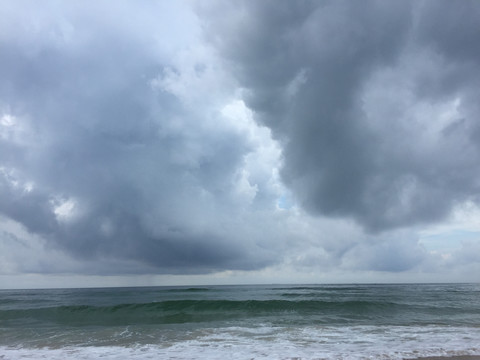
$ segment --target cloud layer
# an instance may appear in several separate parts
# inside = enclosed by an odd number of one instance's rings
[[[259,149],[259,138],[270,136],[254,125],[251,119],[236,119],[243,106],[235,103],[229,80],[206,48],[195,44],[197,27],[194,16],[180,5],[161,3],[156,7],[125,3],[113,11],[106,4],[89,7],[74,3],[60,5],[61,13],[56,13],[53,2],[45,9],[28,2],[34,9],[15,7],[6,17],[12,21],[3,25],[6,39],[2,42],[0,99],[2,112],[1,144],[0,209],[3,215],[22,224],[32,233],[42,235],[50,245],[60,248],[81,259],[117,259],[138,261],[138,271],[201,272],[227,268],[248,269],[264,266],[272,260],[270,250],[261,249],[265,239],[254,232],[256,211],[275,204],[270,189],[262,189],[274,174],[261,172],[268,163],[268,150]],[[180,33],[168,27],[172,13],[188,21],[183,24],[174,23]],[[249,156],[266,157],[266,164],[257,165]],[[243,214],[255,199],[253,213]],[[250,184],[250,176],[257,176],[254,184]],[[93,13],[106,15],[91,19]],[[159,20],[167,21],[165,25],[157,26]],[[132,12],[140,18],[131,19]]]
[[[467,203],[476,208],[480,199],[479,125],[480,51],[476,43],[480,28],[480,5],[474,1],[378,2],[333,1],[140,2],[120,1],[113,7],[107,3],[21,1],[2,4],[0,31],[0,246],[9,255],[0,272],[72,272],[92,274],[207,273],[229,270],[249,271],[279,266],[323,272],[332,269],[398,272],[414,269],[436,272],[442,265],[480,262],[465,249],[479,247],[476,239],[445,255],[424,247],[417,229],[443,221],[455,210]],[[59,260],[49,265],[51,255]]]
[[[479,50],[475,45],[480,8],[477,3],[468,1],[458,4],[447,2],[327,2],[246,2],[222,7],[220,17],[217,8],[205,10],[210,17],[209,38],[231,63],[231,68],[244,88],[246,104],[257,113],[256,119],[271,128],[275,138],[282,142],[285,161],[282,178],[304,207],[315,214],[353,218],[371,232],[443,220],[455,205],[469,200],[478,201],[478,128]]]

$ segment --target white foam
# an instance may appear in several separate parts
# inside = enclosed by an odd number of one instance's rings
[[[362,359],[395,360],[428,356],[480,355],[480,328],[438,327],[372,327],[365,326],[349,327],[301,327],[297,328],[261,326],[257,328],[234,327],[219,329],[205,329],[188,338],[184,338],[180,341],[165,343],[125,346],[86,346],[55,348],[18,348],[0,347],[0,359],[43,359],[60,360],[69,359],[84,360],[101,358],[105,360],[122,359],[196,359],[200,358],[216,360],[271,359],[336,359],[351,360]]]

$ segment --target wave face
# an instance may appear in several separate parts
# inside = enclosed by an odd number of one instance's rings
[[[8,310],[0,312],[0,320],[14,326],[17,322],[21,327],[27,322],[48,323],[75,326],[98,325],[102,326],[140,324],[178,324],[233,320],[231,319],[267,318],[274,322],[284,322],[288,319],[292,322],[338,323],[351,322],[370,322],[374,317],[377,321],[392,311],[399,311],[403,308],[408,312],[408,307],[393,303],[358,301],[332,302],[312,300],[247,300],[243,301],[223,300],[172,300],[160,302],[123,304],[107,306],[75,305],[19,310]]]
[[[390,285],[306,286],[238,286],[89,289],[0,291],[0,355],[12,346],[25,352],[48,348],[57,349],[82,347],[83,351],[88,347],[98,348],[133,347],[144,346],[162,352],[175,349],[191,346],[211,347],[245,345],[262,348],[289,344],[308,352],[315,347],[315,354],[330,348],[334,357],[340,357],[335,351],[366,351],[367,355],[384,357],[395,349],[399,357],[408,357],[408,352],[417,347],[416,352],[428,349],[427,355],[443,355],[447,350],[459,354],[480,353],[478,342],[480,335],[480,286],[471,284],[457,285]]]
[[[74,305],[16,310],[5,310],[0,312],[0,321],[11,326],[23,326],[27,323],[73,326],[103,326],[153,324],[177,324],[256,319],[268,320],[273,323],[312,324],[378,324],[414,325],[431,324],[479,324],[480,308],[473,308],[466,312],[464,308],[448,306],[407,304],[382,301],[352,301],[286,300],[246,300],[242,301],[226,300],[170,300],[157,302],[121,304],[108,306]]]

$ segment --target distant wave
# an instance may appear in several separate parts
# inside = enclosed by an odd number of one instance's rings
[[[193,292],[203,292],[210,291],[210,289],[209,288],[201,287],[192,287],[188,288],[177,288],[166,290],[166,292],[173,292],[177,293],[188,292],[186,293]]]

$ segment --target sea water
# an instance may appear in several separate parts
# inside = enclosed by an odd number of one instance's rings
[[[395,285],[218,286],[31,290],[0,290],[0,359],[256,359],[399,359],[432,356],[480,355],[480,284],[407,284]]]

